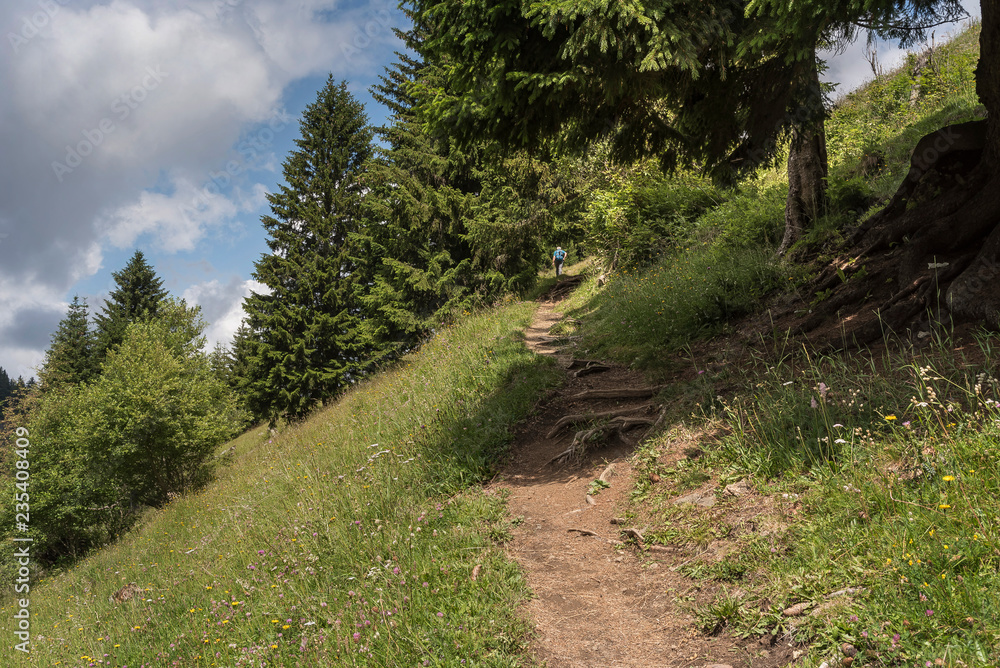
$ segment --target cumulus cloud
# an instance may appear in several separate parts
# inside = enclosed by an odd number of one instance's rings
[[[224,283],[215,280],[192,286],[183,293],[183,298],[190,304],[196,304],[202,307],[202,315],[209,324],[205,333],[208,351],[213,349],[218,342],[229,347],[235,332],[244,318],[244,313],[242,308],[243,300],[253,292],[265,295],[268,291],[266,286],[254,280],[247,280],[234,276]]]
[[[37,312],[53,313],[52,328],[64,311],[67,294],[77,282],[104,268],[106,254],[135,244],[164,253],[202,254],[213,262],[212,235],[255,221],[267,193],[261,179],[272,185],[279,176],[260,171],[278,167],[274,127],[277,120],[285,146],[296,130],[285,110],[290,89],[303,78],[327,74],[354,79],[375,74],[398,44],[390,30],[400,19],[393,2],[352,0],[305,0],[294,3],[272,0],[39,0],[0,4],[0,90],[0,287],[0,365],[21,373],[32,349],[36,362],[49,341]],[[166,277],[174,286],[187,287],[184,277]],[[38,302],[33,307],[18,296],[31,293]],[[38,333],[34,346],[23,346]],[[254,258],[245,259],[247,274]]]
[[[151,238],[158,247],[169,252],[193,250],[210,230],[231,222],[241,213],[254,212],[266,203],[266,188],[261,184],[253,184],[249,193],[237,188],[232,196],[223,195],[218,190],[196,185],[184,178],[173,182],[173,193],[169,195],[157,192],[143,191],[135,201],[122,206],[107,214],[101,221],[101,230],[109,242],[119,248],[131,248],[142,235]]]

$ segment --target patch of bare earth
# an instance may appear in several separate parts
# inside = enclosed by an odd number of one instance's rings
[[[551,667],[635,666],[702,667],[723,664],[734,668],[783,666],[792,660],[792,648],[769,639],[740,640],[723,635],[709,636],[696,629],[690,606],[710,601],[715,594],[714,585],[694,581],[678,573],[677,567],[699,556],[697,548],[675,547],[640,548],[627,531],[642,528],[618,522],[634,480],[629,456],[660,413],[650,397],[612,396],[619,391],[648,387],[640,374],[608,363],[607,369],[577,374],[586,364],[559,350],[566,340],[550,336],[548,331],[559,319],[557,302],[543,302],[526,336],[529,347],[543,354],[555,355],[567,372],[566,384],[546,400],[535,415],[523,425],[512,448],[512,459],[493,487],[510,490],[509,507],[513,516],[522,518],[507,549],[522,567],[534,596],[522,610],[538,630],[532,648],[536,662]],[[621,427],[595,434],[580,456],[556,459],[572,445],[577,434],[617,421]],[[554,433],[554,427],[568,415],[625,413],[569,425]],[[611,485],[590,496],[599,477]],[[759,511],[749,499],[744,500],[749,515]]]

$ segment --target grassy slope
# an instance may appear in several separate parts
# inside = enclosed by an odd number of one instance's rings
[[[769,634],[808,646],[802,666],[841,665],[840,645],[848,642],[860,650],[853,665],[1000,665],[1000,399],[997,363],[1000,338],[987,334],[961,345],[941,338],[918,354],[908,351],[817,357],[800,346],[786,345],[777,331],[766,352],[733,360],[707,346],[686,347],[707,334],[725,333],[728,316],[755,308],[758,285],[797,284],[804,269],[773,264],[761,225],[780,232],[783,200],[777,174],[765,174],[701,219],[680,251],[650,268],[616,275],[602,291],[592,282],[574,298],[571,315],[584,320],[582,347],[663,372],[678,352],[699,371],[670,389],[676,421],[667,433],[646,443],[635,459],[642,473],[656,473],[664,482],[654,486],[644,474],[637,477],[631,513],[664,542],[700,547],[723,538],[734,548],[720,562],[707,556],[687,564],[683,570],[718,590],[713,603],[694,610],[705,630],[721,628],[746,636]],[[908,168],[908,153],[919,137],[945,124],[981,117],[972,75],[978,52],[978,30],[975,26],[936,53],[937,71],[924,81],[925,95],[915,108],[908,105],[912,80],[906,70],[891,73],[842,101],[828,123],[833,207],[809,241],[821,250],[857,217],[858,202],[888,199]],[[775,512],[740,517],[741,502],[721,492],[722,485],[746,478]],[[672,506],[672,498],[711,479],[717,485],[719,505],[705,514]],[[705,455],[664,465],[671,443],[695,438]],[[867,178],[858,167],[863,154],[874,151],[885,154],[885,169]],[[781,610],[796,603],[827,604],[818,615],[789,618]],[[849,587],[865,589],[829,602],[824,595]]]
[[[555,381],[551,363],[526,351],[520,333],[534,309],[523,302],[471,317],[459,326],[443,331],[421,351],[302,423],[274,435],[259,427],[232,442],[233,460],[209,488],[149,514],[137,530],[69,570],[33,584],[30,594],[32,654],[4,650],[3,666],[237,666],[394,665],[512,665],[518,663],[526,627],[515,615],[516,602],[526,594],[518,569],[505,560],[495,541],[507,533],[501,500],[470,489],[502,454],[511,426],[526,415],[542,390]],[[132,580],[142,587],[141,599],[115,606],[107,598]],[[9,643],[13,637],[12,603],[8,600],[0,613],[0,633]]]

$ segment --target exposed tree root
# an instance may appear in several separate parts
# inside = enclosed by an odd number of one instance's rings
[[[843,254],[812,281],[813,294],[831,292],[799,327],[799,332],[810,332],[840,317],[840,331],[828,329],[824,341],[813,341],[820,346],[863,346],[893,333],[904,336],[907,330],[924,330],[938,323],[982,322],[994,326],[1000,324],[1000,291],[993,289],[1000,277],[1000,176],[983,149],[987,122],[981,121],[950,126],[921,139],[913,153],[910,172],[886,207],[863,223],[849,238]],[[868,267],[870,274],[860,273],[860,267]]]
[[[595,413],[566,415],[559,420],[547,434],[547,438],[553,438],[564,428],[569,425],[581,422],[586,422],[598,419],[610,417],[616,417],[638,412],[644,411],[652,407],[655,404],[645,404],[635,407]]]
[[[566,369],[574,369],[588,366],[592,365],[603,364],[602,362],[595,360],[591,360],[573,358]]]
[[[593,363],[585,367],[577,370],[571,374],[575,377],[580,377],[591,374],[604,372],[609,370],[613,367],[597,363]]]
[[[648,388],[623,389],[605,390],[589,390],[581,392],[571,396],[570,399],[576,400],[591,399],[617,399],[646,398],[651,397],[658,393],[667,387],[666,385],[661,385]]]
[[[606,436],[616,433],[620,433],[638,426],[653,426],[656,421],[646,418],[635,418],[619,417],[605,424],[591,429],[583,430],[577,432],[571,445],[565,450],[549,460],[546,465],[566,460],[572,457],[582,457],[588,443],[600,436]]]

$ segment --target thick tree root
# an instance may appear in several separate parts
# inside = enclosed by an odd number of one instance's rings
[[[612,417],[616,417],[638,412],[644,411],[652,407],[655,404],[645,404],[636,407],[596,413],[566,415],[556,423],[547,435],[547,438],[553,438],[564,428],[569,425],[581,422],[587,422],[598,419]]]
[[[1000,275],[1000,180],[995,152],[983,151],[985,121],[950,126],[923,138],[914,150],[910,172],[887,207],[864,222],[849,238],[843,253],[811,283],[814,293],[828,295],[797,328],[800,333],[813,332],[837,318],[839,327],[829,328],[814,344],[824,347],[863,346],[885,337],[925,331],[939,323],[950,325],[978,321],[991,326],[1000,325],[1000,292],[994,288]],[[869,267],[869,275],[858,273],[860,267]]]
[[[651,397],[658,393],[667,387],[667,385],[661,385],[648,388],[623,389],[607,390],[587,390],[568,397],[574,400],[599,399],[620,399],[643,398]]]
[[[619,417],[606,424],[593,428],[577,432],[571,445],[565,450],[549,460],[546,465],[567,460],[572,457],[579,458],[583,456],[588,443],[600,436],[609,436],[613,434],[620,434],[624,431],[640,426],[650,427],[656,424],[654,420],[646,418],[635,418]]]
[[[572,373],[573,376],[578,378],[587,375],[604,372],[609,370],[613,367],[597,363],[595,363],[579,369]]]

